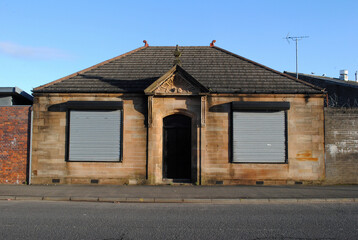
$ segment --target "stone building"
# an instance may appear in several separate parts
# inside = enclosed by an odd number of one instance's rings
[[[28,182],[28,177],[27,173],[30,149],[30,136],[32,96],[17,87],[0,87],[0,184],[20,184]]]
[[[163,47],[145,46],[34,89],[33,155],[31,177],[34,184],[66,183],[95,184],[166,184],[170,183],[217,184],[288,184],[323,181],[324,177],[324,117],[323,112],[325,93],[320,89],[306,82],[299,80],[217,47],[212,42],[211,46]]]
[[[299,73],[298,78],[325,89],[327,95],[324,113],[325,113],[325,165],[326,169],[325,180],[325,184],[358,184],[358,98],[358,82],[350,80],[345,76],[346,70],[340,70],[341,74],[339,78],[334,78],[330,77]],[[291,76],[296,73],[285,72]]]

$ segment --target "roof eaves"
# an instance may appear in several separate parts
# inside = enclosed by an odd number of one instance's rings
[[[102,62],[85,69],[74,73],[72,74],[56,80],[49,83],[45,84],[33,89],[33,92],[40,92],[42,89],[54,84],[58,83],[62,81],[78,75],[81,74],[82,74],[95,68],[103,65],[115,60],[122,58],[131,54],[137,52],[141,50],[150,47],[148,46],[142,46],[144,47],[140,47],[131,51],[115,57]]]
[[[293,77],[278,71],[261,64],[233,53],[231,52],[216,46],[211,47],[230,55],[234,57],[239,58],[243,60],[253,64],[257,66],[265,69],[272,72],[288,78],[295,81],[310,87],[319,91],[324,92],[324,89],[318,87],[314,85],[299,79],[297,79]]]
[[[313,78],[324,80],[340,80],[337,78],[335,78],[323,76],[319,76],[310,74],[298,73],[298,76],[312,77]],[[296,76],[296,72],[294,72],[284,71],[284,73],[289,75],[292,76]]]
[[[314,79],[322,80],[323,81],[327,81],[335,84],[352,87],[358,87],[358,83],[354,81],[350,80],[346,81],[347,80],[342,80],[338,78],[327,77],[323,76],[312,75],[310,74],[298,73],[298,76],[306,77]],[[292,72],[284,71],[285,74],[292,75],[290,74],[294,75],[297,73]]]
[[[14,95],[22,96],[22,97],[27,99],[28,100],[33,101],[33,96],[29,94],[21,89],[17,87],[0,87],[0,94],[5,95],[3,94]]]
[[[48,93],[139,93],[143,94],[143,90],[141,89],[129,89],[131,90],[125,89],[118,89],[120,88],[112,89],[100,89],[94,88],[96,89],[91,89],[85,88],[87,89],[69,88],[65,88],[67,89],[42,89],[34,93],[35,97],[37,94]]]

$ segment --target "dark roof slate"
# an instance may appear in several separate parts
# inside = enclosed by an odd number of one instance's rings
[[[239,56],[217,47],[197,46],[199,47],[180,47],[182,68],[204,86],[212,92],[223,93],[321,93],[322,90],[308,83],[296,79]],[[68,93],[97,92],[110,93],[123,92],[142,93],[150,85],[173,67],[174,56],[173,53],[176,47],[145,47],[132,52],[97,65],[88,69],[34,89],[34,93],[47,92],[64,92]]]

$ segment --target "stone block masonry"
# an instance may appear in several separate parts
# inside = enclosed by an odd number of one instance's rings
[[[9,106],[7,107],[0,107],[0,184],[21,184],[26,183],[27,179],[28,155],[29,148],[30,118],[30,111],[31,106]]]
[[[33,122],[32,159],[31,184],[138,184],[143,184],[146,180],[146,135],[147,131],[145,126],[146,120],[145,115],[147,104],[143,96],[134,95],[126,96],[122,94],[47,94],[35,96]],[[123,120],[122,127],[122,160],[111,162],[99,162],[87,161],[79,162],[66,160],[66,146],[68,139],[67,133],[68,121],[68,110],[60,106],[69,101],[122,101],[123,105],[122,116]]]
[[[326,182],[329,184],[358,184],[358,109],[330,108],[325,108],[325,140],[326,162]]]
[[[222,184],[226,185],[247,184],[263,184],[267,185],[288,184],[297,182],[310,183],[320,183],[325,179],[324,150],[324,124],[323,99],[321,95],[308,97],[296,94],[275,95],[271,94],[245,94],[237,95],[213,94],[209,96],[145,96],[141,94],[104,93],[88,94],[51,93],[35,95],[33,122],[32,161],[31,180],[32,184],[168,184],[167,180],[163,174],[163,118],[175,114],[181,114],[191,118],[191,182],[206,185]],[[290,102],[290,109],[286,111],[287,145],[286,163],[233,163],[230,158],[232,150],[231,137],[231,103],[237,101],[276,102]],[[67,161],[66,156],[68,152],[68,110],[63,106],[69,101],[80,101],[84,102],[99,101],[119,101],[123,102],[122,143],[122,161],[110,162],[82,161],[84,162]]]
[[[202,129],[203,135],[203,150],[202,182],[205,184],[216,184],[221,181],[225,185],[253,185],[261,182],[265,185],[269,185],[290,184],[296,182],[311,183],[320,184],[324,179],[324,127],[323,98],[319,96],[305,99],[303,95],[290,95],[251,95],[229,96],[212,96],[208,97],[208,105],[206,115],[206,126]],[[290,109],[286,112],[287,124],[287,160],[284,164],[276,163],[232,163],[230,157],[232,149],[230,136],[231,132],[230,111],[230,104],[235,101],[249,101],[268,102],[273,101],[290,102]]]

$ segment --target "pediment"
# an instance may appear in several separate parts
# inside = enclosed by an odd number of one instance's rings
[[[176,65],[165,74],[148,87],[144,92],[148,95],[198,95],[201,93],[209,92],[207,91],[209,90],[199,83],[199,82],[183,69],[180,66]]]
[[[190,83],[179,73],[174,73],[170,76],[161,84],[153,91],[153,93],[158,94],[199,94],[201,90],[194,86]]]

